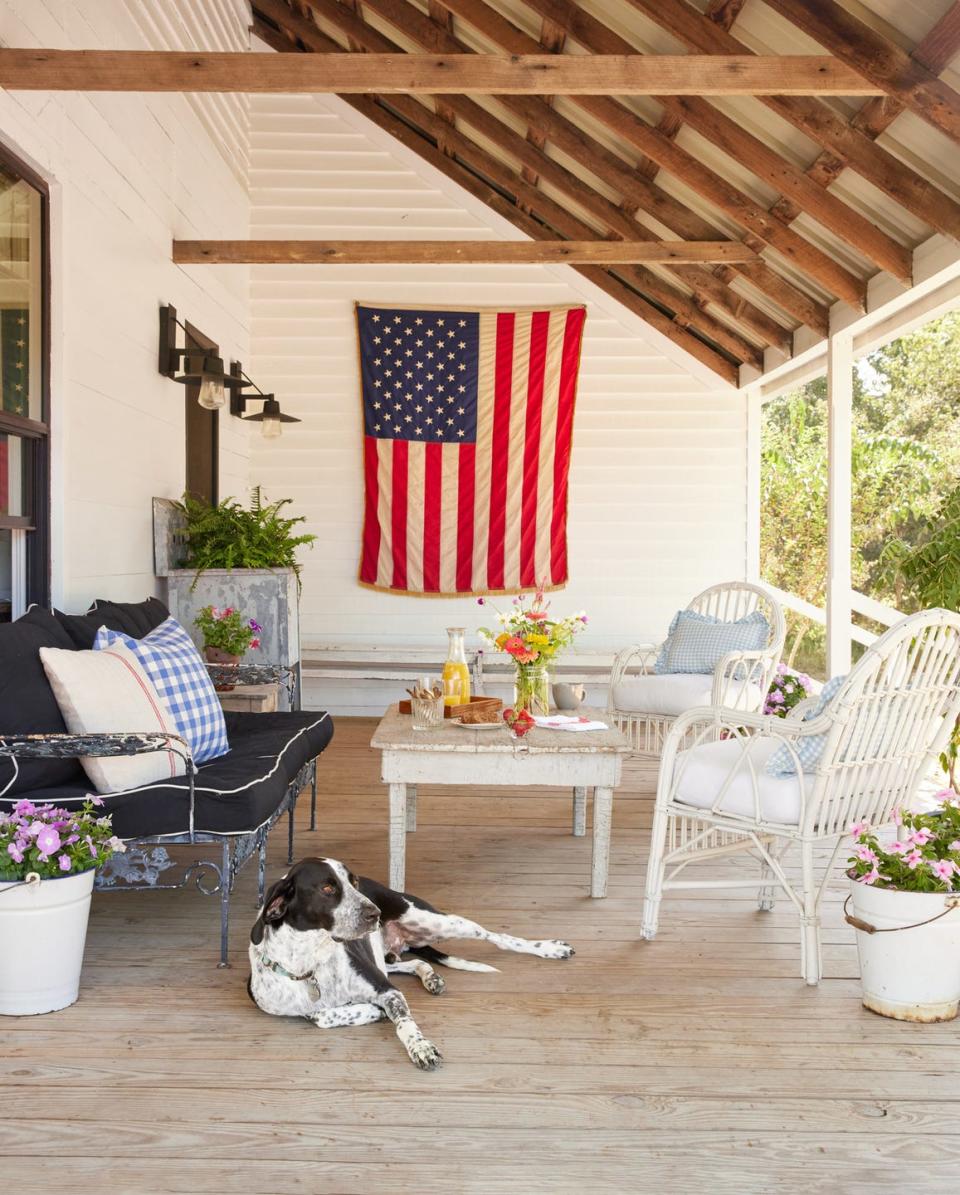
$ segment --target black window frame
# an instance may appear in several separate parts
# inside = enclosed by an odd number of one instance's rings
[[[0,166],[32,187],[40,196],[40,333],[41,337],[40,372],[41,419],[35,419],[0,410],[0,431],[22,438],[28,454],[28,495],[31,510],[28,516],[0,516],[0,528],[26,531],[26,604],[49,606],[51,585],[50,528],[51,494],[50,445],[50,346],[51,338],[50,189],[48,183],[8,147],[0,143]]]

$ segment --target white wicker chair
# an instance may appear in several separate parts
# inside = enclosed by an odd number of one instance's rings
[[[893,809],[910,806],[945,745],[960,710],[960,615],[933,609],[903,619],[866,650],[823,713],[811,721],[802,721],[810,700],[783,719],[716,707],[692,710],[677,719],[664,744],[653,823],[641,936],[650,940],[656,935],[662,893],[667,889],[759,887],[759,908],[771,909],[776,888],[782,888],[796,907],[801,923],[801,973],[809,985],[820,979],[819,907],[827,879],[850,824],[862,819],[877,827],[891,821]],[[716,880],[677,879],[690,863],[723,857],[744,850],[760,862],[760,877]],[[801,773],[797,753],[800,743],[814,735],[826,736],[823,751],[812,772]],[[765,772],[766,760],[785,743],[799,774],[774,777]],[[800,884],[787,879],[781,856],[794,844],[800,847]],[[814,848],[833,846],[818,882]],[[692,739],[697,746],[681,750]]]
[[[782,608],[763,587],[737,580],[712,586],[693,599],[686,609],[732,622],[759,610],[765,615],[770,627],[768,642],[760,652],[732,652],[719,662],[712,676],[687,674],[653,675],[654,662],[662,644],[635,644],[621,651],[615,659],[608,686],[608,713],[628,737],[636,754],[656,757],[675,718],[689,709],[710,704],[756,712],[761,709],[783,648],[786,628]]]

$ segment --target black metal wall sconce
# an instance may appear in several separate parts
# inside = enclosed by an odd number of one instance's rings
[[[231,367],[230,413],[248,422],[260,422],[262,436],[269,439],[280,437],[283,423],[298,423],[302,420],[283,413],[278,402],[273,394],[265,394],[243,371],[239,363],[234,362]],[[260,411],[249,415],[245,414],[247,402],[262,401],[264,405]],[[243,393],[241,387],[251,386],[256,393]],[[239,387],[233,386],[233,380],[239,381]]]
[[[170,305],[164,305],[160,310],[159,372],[182,385],[195,385],[199,387],[198,402],[200,406],[211,411],[220,409],[226,405],[226,388],[244,384],[226,375],[222,358],[211,351],[177,346],[177,328],[183,329],[186,337],[187,327],[177,319],[176,309]]]
[[[243,371],[239,363],[233,361],[229,373],[225,372],[223,359],[213,352],[177,346],[177,327],[187,334],[187,328],[177,317],[175,307],[165,304],[160,310],[159,372],[182,385],[198,385],[198,405],[213,412],[226,406],[226,391],[230,392],[230,413],[246,421],[259,422],[264,439],[280,437],[283,423],[299,423],[299,419],[283,413],[274,395],[264,393]],[[249,415],[244,414],[249,401],[263,401],[262,411]],[[250,386],[256,393],[241,393]]]

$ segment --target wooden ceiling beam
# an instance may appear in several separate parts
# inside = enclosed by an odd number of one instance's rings
[[[706,10],[706,15],[724,30],[729,30],[736,20],[745,4],[745,0],[709,0]]]
[[[631,56],[621,57],[533,54],[521,56],[475,55],[450,61],[445,55],[334,55],[322,62],[306,59],[293,70],[282,70],[271,55],[243,52],[218,52],[1,48],[0,53],[0,86],[8,90],[220,93],[238,93],[435,94],[454,90],[462,94],[545,94],[646,95],[677,94],[748,95],[771,94],[828,95],[873,95],[883,93],[837,59],[827,56],[751,57]]]
[[[247,240],[173,240],[173,262],[187,264],[597,264],[744,262],[755,260],[756,253],[739,242],[640,241],[558,240],[536,242],[475,240],[328,240],[251,239]]]
[[[779,253],[801,272],[807,274],[831,294],[843,299],[860,311],[865,306],[866,283],[775,217],[771,217],[758,203],[616,100],[606,97],[580,95],[571,100],[623,139],[693,190],[714,207],[724,212],[742,228]],[[531,39],[482,0],[447,0],[449,7],[504,50],[514,55],[526,53]],[[368,6],[395,23],[399,16],[408,35],[415,17],[410,16],[411,7],[406,0],[368,0]],[[547,128],[557,119],[550,109],[541,105]]]
[[[661,97],[666,113],[687,124],[758,177],[795,201],[800,209],[877,265],[909,285],[912,281],[912,253],[860,213],[818,185],[801,170],[708,102],[695,97]],[[636,53],[636,47],[572,0],[526,0],[538,13],[555,15],[559,9],[566,13],[568,34],[591,53]]]
[[[628,163],[593,140],[538,99],[503,96],[502,103],[529,124],[551,117],[551,140],[597,173],[598,161],[606,167],[601,176],[610,185],[635,198],[664,225],[685,239],[720,240],[726,234],[682,205],[678,200],[634,175]],[[745,325],[766,344],[789,344],[789,332],[743,296],[729,289],[737,274],[799,321],[825,334],[829,318],[827,309],[781,278],[763,261],[716,267],[716,273],[704,267],[683,267],[682,280]],[[632,220],[585,180],[572,174],[468,97],[445,97],[460,117],[498,146],[541,174],[616,237],[629,240],[657,238],[645,226]],[[334,0],[307,0],[314,14],[368,50],[382,51],[395,45],[386,36],[357,18]],[[433,49],[449,50],[461,46],[418,13],[401,4],[379,0],[381,14],[403,24],[408,34]],[[405,114],[417,124],[422,107],[415,100]],[[330,39],[312,41],[318,52],[327,52]],[[310,29],[300,28],[305,44],[311,44]],[[263,0],[273,7],[284,7],[281,0]],[[531,203],[538,194],[530,188]],[[736,274],[719,275],[728,269]]]
[[[818,100],[804,97],[759,97],[759,101],[810,138],[915,216],[943,234],[960,240],[960,204]],[[717,25],[685,0],[626,0],[636,9],[695,53],[751,53],[748,47]]]
[[[390,96],[388,102],[403,118],[398,118],[373,97],[344,97],[345,101],[466,189],[533,239],[554,239],[558,233],[572,239],[601,239],[594,230],[524,181],[520,176],[455,129],[447,132],[440,118],[412,97]],[[606,278],[605,290],[727,381],[737,383],[739,362],[762,363],[759,350],[643,266],[617,266],[617,278],[598,267],[573,265],[573,269],[585,274],[588,269]],[[307,28],[305,23],[297,26],[297,33],[304,44],[327,53],[331,41],[315,27]],[[280,51],[290,51],[291,45],[286,39],[255,19],[257,35]],[[435,139],[446,131],[459,161],[445,155],[425,139],[425,133]],[[518,207],[521,201],[536,212],[536,219]],[[369,39],[362,29],[353,28],[363,44]],[[477,173],[464,169],[463,161],[473,166]],[[724,356],[716,346],[721,346],[730,356]]]
[[[833,0],[765,0],[769,6],[900,103],[956,142],[960,143],[960,94],[940,79],[921,62]]]

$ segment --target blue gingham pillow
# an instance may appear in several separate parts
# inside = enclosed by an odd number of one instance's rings
[[[769,622],[759,610],[736,621],[729,622],[688,610],[677,611],[670,625],[667,638],[655,662],[654,671],[659,674],[710,674],[726,654],[737,651],[756,651],[766,647],[769,636]]]
[[[125,644],[134,653],[172,715],[180,734],[190,745],[195,762],[202,763],[221,756],[229,750],[223,711],[203,660],[187,632],[174,618],[169,617],[141,640],[102,626],[98,631],[93,650],[102,650],[118,642]]]
[[[803,773],[813,772],[825,748],[827,735],[823,734],[800,738],[794,742],[794,748]],[[774,776],[787,776],[797,774],[793,755],[784,743],[772,754],[765,767],[767,773]],[[847,675],[831,678],[824,686],[816,704],[804,716],[802,721],[811,721],[823,713],[845,680]]]

